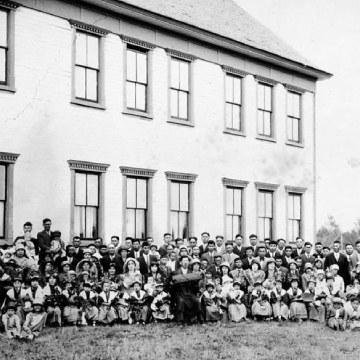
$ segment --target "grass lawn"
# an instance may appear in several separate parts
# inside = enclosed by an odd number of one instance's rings
[[[1,337],[0,342],[0,360],[17,359],[21,360],[34,359],[44,359],[48,360],[63,359],[109,359],[144,360],[181,359],[192,360],[209,359],[258,360],[327,359],[360,359],[360,332],[335,332],[321,325],[312,323],[257,323],[250,321],[246,323],[234,324],[230,323],[217,325],[178,327],[174,324],[152,324],[142,327],[131,325],[108,327],[98,327],[47,329],[41,336],[32,343],[21,343]]]

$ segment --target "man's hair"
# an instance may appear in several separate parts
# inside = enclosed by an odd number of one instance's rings
[[[150,240],[148,239],[153,239],[153,237],[146,237],[146,241]]]
[[[258,238],[256,234],[251,234],[249,237],[249,239],[254,237],[257,238]]]
[[[45,222],[50,222],[52,221],[48,218],[44,218],[46,219],[43,219],[43,224],[47,223]]]
[[[275,240],[271,240],[269,244],[270,245],[277,245],[277,241]]]
[[[133,239],[132,240],[132,244],[136,243],[134,242],[139,242],[140,244],[140,240],[135,238]]]
[[[182,238],[176,238],[175,241],[176,245],[179,241],[183,241],[183,239]]]
[[[289,249],[293,250],[292,246],[288,245],[285,246],[285,252],[288,248]]]
[[[217,235],[215,238],[215,239],[220,238],[223,240],[225,238],[221,235]]]
[[[145,241],[142,243],[142,248],[146,247],[150,247],[149,243]]]
[[[128,240],[132,241],[134,239],[131,237],[127,237],[126,236],[125,241]]]
[[[297,236],[295,240],[302,239],[300,240],[304,240],[302,237],[298,236],[298,238]]]
[[[111,239],[114,238],[115,238],[119,241],[120,240],[119,236],[115,235],[111,236]]]
[[[235,237],[235,239],[239,237],[243,238],[244,237],[240,234],[236,234]]]
[[[207,245],[214,245],[215,247],[215,241],[213,240],[209,240]]]
[[[75,240],[80,240],[82,239],[78,236],[74,236],[73,238],[73,242]]]
[[[23,227],[27,226],[31,226],[32,228],[33,224],[29,221],[28,221],[24,223]]]
[[[318,245],[322,245],[322,243],[321,242],[317,242],[316,241],[315,246]]]
[[[231,241],[226,241],[225,246],[231,245],[232,246],[233,246],[233,242]]]
[[[207,232],[203,232],[201,235],[201,236],[206,235],[208,235],[210,238],[210,234]]]
[[[277,245],[280,241],[284,241],[286,244],[286,240],[282,238],[279,238],[277,241]]]
[[[173,236],[169,233],[164,233],[163,237],[168,236]]]
[[[189,238],[189,243],[193,238],[197,243],[197,237],[193,236]]]
[[[335,243],[341,244],[339,240],[336,240],[332,243],[335,244],[337,244]]]

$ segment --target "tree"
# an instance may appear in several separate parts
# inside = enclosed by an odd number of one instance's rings
[[[359,218],[355,221],[354,226],[354,228],[349,232],[344,232],[343,235],[343,242],[345,245],[350,243],[351,244],[355,247],[355,243],[360,239],[360,218]]]
[[[328,215],[328,219],[325,224],[321,226],[317,233],[317,241],[318,241],[322,243],[324,247],[325,246],[331,247],[332,243],[336,240],[342,241],[342,235],[340,227],[336,222],[335,218],[331,215]],[[360,221],[359,223],[359,230],[360,228]]]

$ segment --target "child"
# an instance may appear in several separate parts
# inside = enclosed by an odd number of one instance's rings
[[[272,308],[274,316],[279,322],[283,321],[288,319],[289,311],[288,305],[288,301],[289,301],[287,292],[282,288],[282,279],[278,277],[275,281],[275,287],[271,290],[270,295],[270,303],[272,304]]]
[[[137,280],[134,283],[134,290],[130,295],[131,308],[132,316],[136,324],[138,325],[139,323],[145,325],[149,317],[150,313],[149,308],[147,305],[148,295],[145,291],[141,290],[141,282]]]
[[[17,307],[15,303],[10,301],[6,307],[6,312],[2,316],[2,322],[4,326],[5,330],[6,337],[10,339],[15,338],[15,339],[19,338],[19,337],[21,330],[20,320],[19,316],[15,314],[16,309]]]
[[[98,321],[103,324],[111,324],[117,319],[117,315],[115,309],[112,304],[115,299],[117,296],[117,292],[111,290],[110,282],[108,281],[104,281],[103,284],[103,290],[100,294],[98,298],[99,310],[99,314]]]
[[[223,313],[220,307],[221,297],[221,293],[215,292],[215,284],[211,282],[208,282],[205,286],[206,289],[202,297],[202,304],[204,309],[205,317],[205,321],[209,322],[220,321],[222,318]]]
[[[245,306],[243,302],[244,298],[244,293],[241,289],[241,281],[237,280],[235,280],[233,284],[233,288],[229,290],[228,296],[228,316],[230,321],[234,322],[238,322],[247,320],[246,315],[247,315],[247,311]]]
[[[308,282],[307,288],[304,292],[302,297],[306,303],[308,314],[308,318],[310,321],[314,321],[325,322],[325,307],[321,303],[321,293],[317,292],[315,288],[316,284],[316,280],[314,278],[310,278]]]
[[[114,302],[114,306],[117,311],[118,317],[120,322],[127,322],[131,325],[133,321],[131,317],[130,310],[129,300],[130,298],[129,294],[125,292],[119,292],[118,296],[117,297]]]
[[[54,273],[49,276],[48,280],[48,284],[44,287],[43,292],[45,299],[45,309],[48,315],[47,319],[49,324],[53,327],[57,327],[61,326],[61,311],[60,307],[61,303],[61,288],[57,284],[57,274]]]
[[[290,282],[291,286],[289,290],[287,292],[289,297],[290,305],[290,312],[289,316],[290,320],[301,322],[303,320],[307,319],[307,312],[306,307],[302,300],[302,290],[298,288],[298,279],[297,277],[293,277]]]
[[[79,296],[81,296],[84,300],[83,310],[82,317],[82,325],[87,325],[89,320],[91,322],[93,326],[96,326],[96,323],[98,320],[99,311],[95,304],[96,304],[97,296],[97,292],[96,294],[93,290],[92,292],[92,286],[91,284],[87,282],[83,284],[83,291],[80,292]]]
[[[350,298],[350,301],[351,305],[346,311],[348,320],[347,323],[348,327],[352,330],[360,330],[360,307],[359,309],[360,300],[358,297],[354,296]]]
[[[332,306],[329,307],[327,312],[326,315],[326,321],[328,326],[336,331],[338,330],[343,331],[346,329],[346,325],[347,315],[343,306],[343,303],[341,298],[333,298],[332,301]]]
[[[79,305],[79,301],[76,301],[76,292],[74,288],[73,289],[73,284],[70,280],[66,280],[64,285],[65,287],[66,288],[62,291],[62,295],[66,302],[66,305],[63,310],[63,319],[65,324],[67,323],[69,324],[76,325],[81,323],[81,308],[77,305]]]
[[[171,313],[170,308],[170,295],[166,292],[164,290],[164,285],[161,283],[157,283],[156,286],[156,291],[154,294],[155,296],[151,305],[152,314],[155,320],[155,322],[158,320],[170,320],[174,317]]]
[[[254,320],[263,319],[267,321],[271,321],[272,311],[271,306],[269,302],[269,297],[267,293],[263,287],[261,282],[254,282],[254,288],[251,293],[250,302],[252,305],[251,309]]]
[[[42,299],[34,299],[33,304],[33,311],[27,314],[25,322],[23,326],[23,330],[21,334],[22,338],[31,341],[36,337],[40,335],[41,331],[45,326],[47,315],[43,307],[43,303]]]

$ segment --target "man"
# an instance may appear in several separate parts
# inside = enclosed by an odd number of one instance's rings
[[[281,238],[277,240],[277,252],[282,256],[283,256],[285,251],[286,241],[283,239]]]
[[[176,322],[177,320],[178,325],[182,325],[186,322],[190,323],[193,318],[197,317],[198,322],[202,323],[201,311],[201,307],[197,295],[199,291],[199,286],[198,286],[200,278],[198,280],[194,279],[194,282],[190,280],[186,281],[187,277],[190,273],[189,268],[189,260],[188,256],[182,256],[180,259],[180,267],[172,273],[172,290],[171,292],[174,300],[175,306]]]
[[[289,268],[290,263],[294,262],[293,261],[292,255],[293,251],[293,249],[290,245],[286,245],[288,246],[285,246],[283,258],[283,266],[287,268]]]
[[[82,260],[83,256],[83,250],[80,246],[81,244],[81,240],[79,236],[75,236],[74,238],[73,236],[73,240],[72,242],[75,248],[75,256],[80,260]]]
[[[120,240],[119,236],[115,235],[111,236],[110,242],[113,244],[114,244],[115,248],[115,252],[117,253],[119,246]]]
[[[360,261],[360,240],[358,240],[357,242],[356,240],[355,246],[356,252],[358,256],[358,261]]]
[[[259,246],[258,249],[258,256],[254,258],[258,261],[259,261],[261,268],[261,270],[265,271],[267,268],[267,264],[270,257],[268,256],[266,256],[266,250],[265,246]]]
[[[179,253],[180,249],[184,244],[184,242],[182,238],[176,238],[175,241],[175,246],[174,250],[177,256],[179,256]]]
[[[133,238],[131,237],[126,237],[125,240],[125,245],[127,248],[129,252],[132,248],[132,244]]]
[[[313,257],[320,258],[324,258],[323,252],[321,251],[323,251],[323,247],[321,242],[317,242],[315,245],[315,251],[313,255],[315,256]]]
[[[241,235],[239,234],[238,233],[235,237],[235,244],[233,248],[233,250],[234,254],[238,255],[241,259],[244,259],[246,256],[246,248],[243,244],[243,239]]]
[[[253,234],[252,233],[249,237],[250,245],[253,249],[253,255],[254,257],[258,256],[258,239],[257,235]]]
[[[233,246],[232,241],[227,241],[225,244],[225,252],[223,255],[222,260],[223,262],[227,262],[230,264],[230,268],[231,268],[235,259],[238,258],[238,255],[234,254],[233,250]]]
[[[108,253],[108,246],[104,244],[102,244],[99,248],[99,253],[101,256],[102,257],[106,256]],[[116,254],[116,251],[115,252]]]
[[[276,268],[278,271],[278,273],[281,273],[281,277],[284,284],[286,279],[289,271],[287,267],[283,266],[283,258],[279,253],[277,256],[276,254],[275,261]]]
[[[248,246],[246,249],[246,257],[247,258],[243,259],[242,264],[243,269],[246,270],[250,268],[253,260],[254,260],[254,248],[252,246]]]
[[[191,255],[193,254],[193,249],[196,245],[197,247],[197,238],[195,237],[190,237],[188,241],[189,242],[189,246],[188,250],[190,256]]]
[[[324,258],[331,253],[331,249],[329,247],[325,246],[324,246],[322,251],[323,253]]]
[[[132,239],[132,247],[128,254],[128,257],[132,257],[132,258],[136,259],[141,256],[142,252],[140,246],[140,240],[136,239]]]
[[[142,247],[142,254],[136,259],[139,263],[140,271],[142,275],[148,274],[150,270],[150,264],[154,262],[158,263],[156,256],[152,255],[149,254],[150,250],[150,246],[147,242],[143,242]]]
[[[39,254],[39,248],[37,239],[32,237],[31,234],[33,224],[29,221],[24,223],[23,228],[24,235],[19,236],[15,238],[13,246],[14,244],[15,248],[18,242],[22,242],[25,247],[28,256],[34,257]]]
[[[198,247],[197,245],[192,248],[192,253],[191,257],[194,261],[194,259],[198,259],[201,260],[200,255],[200,250],[199,245]]]
[[[163,235],[163,239],[164,243],[159,249],[160,256],[165,255],[167,252],[166,246],[171,243],[172,237],[170,233],[166,233]]]
[[[200,253],[201,255],[207,252],[208,250],[207,248],[208,242],[210,239],[210,234],[207,232],[203,232],[201,235],[201,239],[203,244],[199,246],[200,248]]]
[[[277,241],[273,240],[271,240],[269,244],[269,249],[266,254],[265,256],[268,258],[271,258],[275,259],[276,255],[279,255],[279,252],[277,250]]]
[[[214,279],[217,277],[221,277],[221,273],[220,266],[222,262],[222,254],[218,253],[215,253],[214,256],[214,264],[208,266],[208,271],[211,272],[213,279]]]
[[[40,248],[39,255],[40,260],[44,259],[44,254],[46,250],[52,251],[51,248],[51,243],[53,236],[52,237],[51,226],[52,224],[50,219],[48,218],[43,219],[43,224],[44,230],[38,233],[37,236],[37,240],[39,248]]]
[[[103,267],[104,271],[104,272],[108,272],[111,263],[115,263],[116,270],[118,273],[122,273],[123,268],[122,270],[123,265],[121,262],[119,254],[117,254],[115,248],[115,244],[111,242],[108,246],[108,253],[100,259],[100,262]]]
[[[224,238],[223,236],[219,235],[217,235],[215,239],[215,251],[223,255],[225,253]]]
[[[271,239],[269,238],[265,238],[264,241],[264,245],[267,253],[269,251],[270,247],[270,243]]]
[[[310,263],[313,265],[316,259],[313,255],[311,255],[312,244],[309,242],[305,242],[304,247],[304,253],[301,255],[300,256],[302,260],[302,268],[303,270],[306,263]]]
[[[340,252],[340,248],[341,246],[340,241],[336,240],[333,243],[333,252],[327,255],[325,259],[324,265],[324,269],[326,270],[328,269],[334,264],[338,265],[339,269],[338,271],[338,275],[342,277],[344,281],[345,285],[345,289],[350,283],[350,279],[349,264],[348,260],[346,256]]]
[[[208,251],[203,254],[202,253],[201,259],[205,259],[207,260],[209,265],[213,265],[214,263],[215,245],[215,241],[213,240],[209,240],[207,245]]]
[[[341,253],[342,253],[346,256],[349,263],[349,269],[350,273],[352,272],[356,265],[358,261],[358,255],[354,250],[354,249],[353,245],[348,243],[345,247],[345,251],[341,251]]]
[[[76,265],[78,264],[80,260],[76,257],[75,249],[74,245],[69,244],[68,246],[67,244],[65,251],[66,251],[66,255],[65,257],[61,257],[61,264],[63,261],[67,261],[70,265],[70,270],[74,270],[76,269]]]
[[[101,237],[97,237],[97,239],[96,237],[93,244],[95,245],[95,246],[98,252],[99,252],[100,247],[103,243],[103,239]]]
[[[154,245],[154,238],[152,237],[147,237],[145,240],[149,245],[150,248],[153,243]]]
[[[301,237],[297,237],[296,240],[296,249],[293,250],[292,257],[294,259],[301,256],[305,251],[304,246],[304,241]]]

